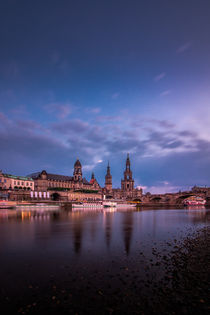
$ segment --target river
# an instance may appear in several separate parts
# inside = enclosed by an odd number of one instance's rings
[[[95,301],[93,296],[114,296],[123,287],[127,295],[132,294],[134,289],[140,292],[149,290],[144,284],[148,281],[155,281],[163,276],[159,259],[159,255],[167,255],[186,238],[209,224],[209,210],[201,207],[194,209],[130,209],[86,210],[74,211],[58,209],[44,211],[40,209],[33,211],[29,209],[23,211],[7,210],[0,210],[0,251],[1,255],[0,266],[1,292],[1,302],[9,311],[18,312],[38,312],[41,306],[56,302],[56,307],[61,304],[65,307],[72,305],[72,313],[77,312],[75,308],[82,308],[77,304],[81,302],[91,309],[90,301]],[[83,300],[84,295],[89,296]]]

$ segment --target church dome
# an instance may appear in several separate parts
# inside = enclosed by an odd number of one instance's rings
[[[77,159],[74,165],[74,167],[81,167],[81,163],[80,163],[79,159]]]

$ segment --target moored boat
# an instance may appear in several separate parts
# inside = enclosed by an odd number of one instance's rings
[[[201,197],[197,196],[192,196],[188,197],[188,198],[184,200],[184,205],[187,206],[204,206],[206,204],[206,200]]]
[[[4,200],[0,200],[0,209],[10,209],[15,207],[16,206],[16,202],[12,201]]]
[[[22,204],[17,204],[16,207],[17,210],[32,210],[43,209],[41,210],[50,209],[59,209],[60,207],[59,205],[55,204],[38,203],[35,204],[31,203],[26,203],[24,204],[20,203]]]
[[[117,206],[117,203],[112,201],[103,201],[103,207],[106,207],[104,208],[108,207],[112,207],[112,208]]]
[[[102,208],[102,204],[100,203],[86,203],[80,202],[82,203],[74,203],[72,204],[72,208],[87,208],[89,209],[92,208],[90,209],[94,208],[92,209],[98,208]]]
[[[117,203],[117,208],[125,208],[136,207],[136,204],[126,203]]]

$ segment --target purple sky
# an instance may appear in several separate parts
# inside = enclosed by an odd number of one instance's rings
[[[143,186],[145,191],[157,192],[176,191],[190,188],[194,185],[210,185],[210,1],[196,1],[134,1],[84,1],[50,0],[33,2],[8,0],[0,3],[0,168],[5,172],[18,175],[24,175],[44,169],[52,173],[72,175],[74,162],[78,156],[83,166],[84,176],[89,180],[93,170],[100,184],[104,186],[104,177],[109,159],[114,186],[119,187],[125,166],[126,154],[130,153],[132,168],[136,186]]]

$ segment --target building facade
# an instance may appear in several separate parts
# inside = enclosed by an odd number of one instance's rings
[[[120,188],[114,189],[116,188],[112,188],[112,177],[109,164],[108,162],[106,177],[105,175],[105,187],[103,190],[103,194],[108,198],[120,199],[127,200],[140,199],[142,196],[142,189],[134,188],[134,180],[132,176],[131,165],[130,161],[129,154],[127,156],[125,169],[124,173],[124,177],[121,181],[121,190]]]
[[[17,176],[9,174],[2,173],[1,169],[0,171],[0,189],[3,190],[34,190],[34,181],[31,177]]]
[[[112,190],[112,176],[110,170],[109,162],[108,161],[107,172],[105,178],[105,188],[108,194],[110,192],[111,194]]]
[[[132,176],[131,165],[129,156],[128,154],[126,161],[125,169],[123,178],[121,181],[121,188],[112,188],[112,177],[109,163],[108,162],[107,171],[105,177],[105,187],[101,188],[95,177],[93,172],[90,181],[83,177],[82,166],[78,158],[76,161],[74,167],[73,176],[69,176],[49,173],[46,170],[28,175],[27,177],[5,174],[0,171],[0,190],[7,190],[14,191],[13,197],[16,199],[23,198],[21,193],[28,193],[36,199],[46,199],[59,200],[69,201],[74,200],[100,200],[105,196],[106,198],[128,200],[140,199],[142,196],[142,189],[134,188],[134,180]]]
[[[65,191],[78,191],[82,192],[89,191],[94,190],[92,191],[101,192],[101,188],[94,176],[94,174],[92,174],[92,178],[91,178],[90,182],[85,179],[87,178],[83,178],[82,173],[82,166],[79,160],[77,159],[74,165],[74,169],[73,176],[68,176],[48,173],[44,170],[40,172],[31,174],[30,176],[32,177],[35,183],[35,190],[38,191],[56,190]]]

